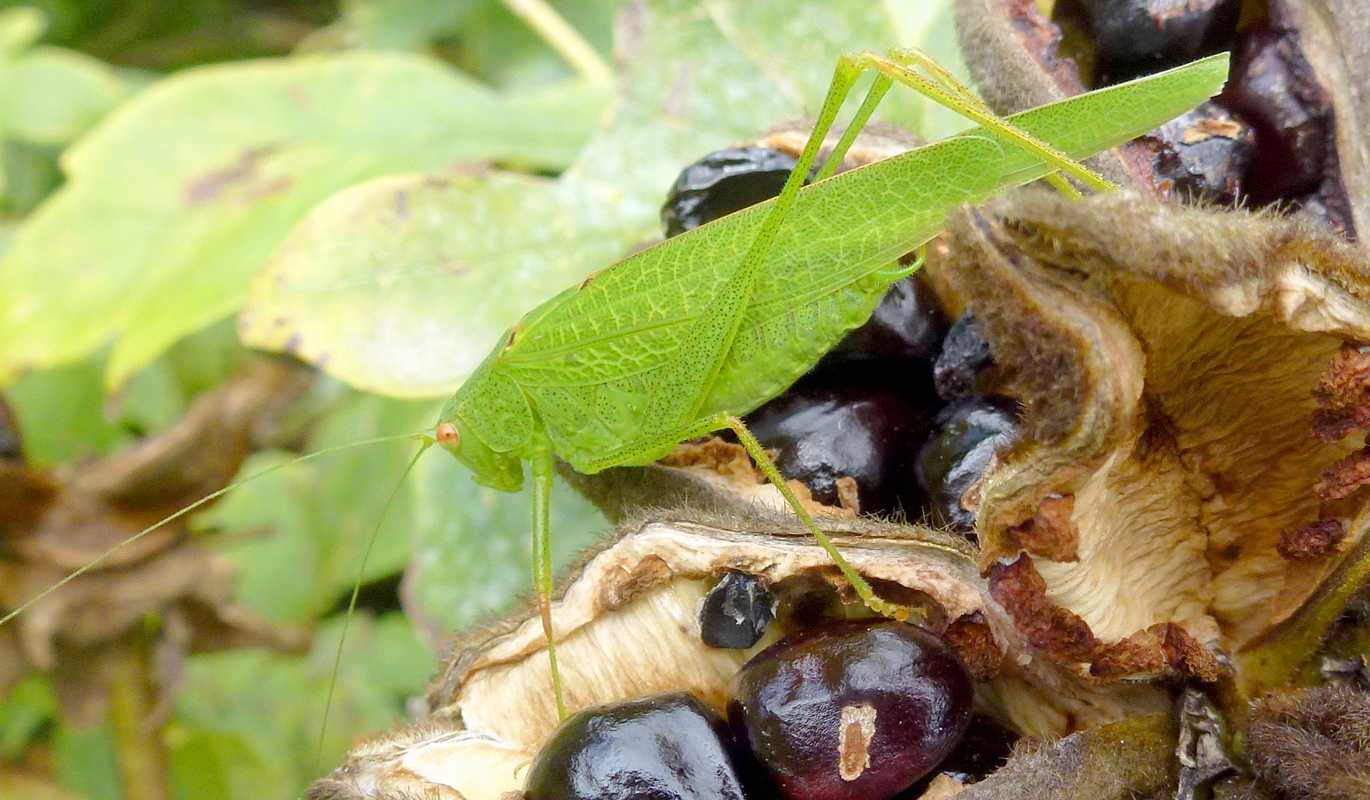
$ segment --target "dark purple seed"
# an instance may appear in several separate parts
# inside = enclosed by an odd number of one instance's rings
[[[1240,0],[1081,0],[1080,4],[1093,40],[1101,72],[1100,85],[1114,83],[1184,63],[1200,56],[1228,48],[1234,36]]]
[[[1243,192],[1242,179],[1250,166],[1254,150],[1255,134],[1250,126],[1214,102],[1207,102],[1161,127],[1151,136],[1158,141],[1158,150],[1153,163],[1163,191],[1186,200],[1195,200],[1232,205]]]
[[[753,576],[737,572],[727,572],[705,597],[700,608],[699,619],[702,641],[711,647],[731,649],[746,649],[754,645],[764,634],[775,615],[776,598],[764,582]]]
[[[661,210],[661,218],[668,238],[777,195],[795,164],[794,159],[785,153],[767,148],[751,146],[723,149],[709,154],[684,169],[672,187]]]
[[[1101,85],[1114,83],[1184,63],[1203,55],[1227,49],[1235,33],[1240,3],[1236,0],[1080,0],[1102,70]]]
[[[963,495],[981,476],[996,452],[1011,443],[1017,432],[1017,421],[1007,401],[984,397],[971,397],[944,408],[935,421],[933,433],[919,451],[916,469],[917,481],[928,499],[929,516],[934,525],[968,533],[974,530],[975,515],[961,504]]]
[[[806,630],[767,648],[746,664],[735,677],[728,719],[739,741],[745,741],[785,799],[794,800],[886,800],[915,783],[950,754],[970,723],[973,688],[971,678],[955,653],[933,633],[904,623],[863,620]]]
[[[1330,98],[1317,81],[1311,66],[1300,50],[1295,32],[1266,25],[1244,32],[1237,45],[1227,85],[1218,101],[1251,123],[1255,130],[1255,157],[1245,183],[1252,202],[1260,205],[1313,193],[1325,177],[1333,141],[1334,124]]]
[[[565,720],[543,747],[531,765],[526,784],[525,800],[744,800],[746,796],[741,771],[747,760],[734,757],[732,739],[722,720],[702,702],[687,693],[675,693],[583,711]]]
[[[806,484],[815,499],[830,506],[839,504],[838,480],[848,476],[856,482],[861,513],[897,514],[901,509],[911,512],[923,503],[914,486],[912,456],[935,416],[936,402],[929,391],[918,392],[882,381],[859,378],[842,380],[843,376],[829,372],[803,380],[785,393],[750,414],[746,421],[759,442],[777,452],[776,463],[784,475]]]
[[[978,375],[993,363],[989,344],[973,314],[967,313],[954,322],[942,343],[942,348],[933,366],[934,381],[938,395],[949,401],[970,395],[974,392]]]
[[[867,322],[850,333],[824,357],[817,369],[826,369],[842,363],[877,361],[930,362],[937,354],[947,330],[947,321],[935,296],[920,276],[914,275],[892,284],[890,288]]]

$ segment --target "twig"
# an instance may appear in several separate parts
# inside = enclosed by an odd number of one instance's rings
[[[112,678],[110,690],[110,715],[113,727],[116,760],[125,800],[167,800],[170,796],[167,780],[167,753],[160,728],[149,730],[153,700],[151,696],[153,689],[149,666],[149,638],[140,631],[128,637],[112,651]]]
[[[610,67],[584,38],[553,8],[543,0],[503,0],[504,4],[534,30],[586,79],[597,84],[610,82],[614,76]]]

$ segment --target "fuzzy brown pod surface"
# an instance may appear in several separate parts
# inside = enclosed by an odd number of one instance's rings
[[[1061,664],[1073,664],[1100,681],[1170,674],[1215,681],[1235,656],[1239,685],[1264,687],[1296,665],[1274,661],[1311,655],[1308,650],[1271,656],[1272,629],[1305,625],[1294,615],[1330,601],[1327,586],[1359,574],[1367,522],[1363,479],[1366,382],[1362,345],[1370,334],[1370,274],[1365,253],[1304,219],[1185,206],[1124,192],[1073,203],[1041,192],[1027,192],[965,213],[955,221],[938,269],[983,322],[994,353],[1001,391],[1023,404],[1023,434],[969,493],[992,594],[1012,613],[1019,629]]]

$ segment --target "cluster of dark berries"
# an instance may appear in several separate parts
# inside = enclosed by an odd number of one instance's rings
[[[1238,23],[1243,4],[1238,0],[1082,0],[1074,6],[1062,6],[1061,14],[1081,13],[1094,45],[1098,85],[1108,85],[1181,64],[1225,49],[1233,52],[1231,74],[1223,94],[1166,125],[1152,137],[1159,142],[1153,162],[1158,176],[1175,194],[1230,206],[1239,201],[1254,207],[1277,204],[1305,210],[1345,235],[1354,237],[1348,199],[1341,180],[1335,141],[1335,121],[1329,93],[1319,84],[1309,61],[1304,55],[1298,33],[1279,3]]]
[[[839,622],[794,634],[759,652],[735,676],[726,718],[688,693],[667,694],[581,712],[566,721],[544,746],[529,771],[526,800],[739,800],[776,797],[793,800],[874,800],[917,795],[930,776],[945,770],[964,783],[978,780],[1002,765],[1014,738],[1001,724],[971,715],[973,683],[960,659],[941,639],[926,630],[904,623],[868,620]]]
[[[750,413],[745,420],[760,441],[775,452],[778,466],[786,476],[803,482],[820,503],[840,504],[839,481],[847,477],[855,482],[861,513],[903,517],[969,532],[974,526],[974,516],[961,505],[962,494],[983,472],[995,450],[1012,439],[1016,426],[1010,403],[976,394],[977,377],[990,365],[990,348],[969,314],[950,325],[936,297],[919,275],[894,283],[866,324],[848,334],[811,372],[783,394]],[[795,162],[788,155],[758,146],[713,152],[683,170],[661,211],[668,237],[775,195]]]

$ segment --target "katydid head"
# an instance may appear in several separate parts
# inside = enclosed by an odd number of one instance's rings
[[[517,492],[522,488],[524,477],[521,459],[510,453],[500,453],[490,448],[469,426],[464,425],[459,415],[448,415],[445,411],[435,431],[436,442],[453,455],[470,471],[478,484],[502,491]]]

